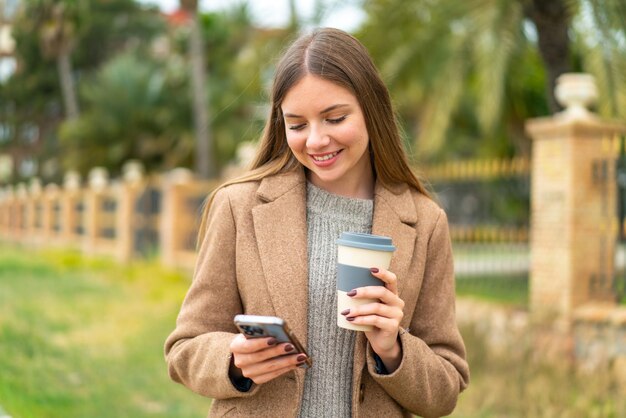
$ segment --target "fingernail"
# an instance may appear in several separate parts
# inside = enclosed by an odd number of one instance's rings
[[[287,344],[284,348],[285,352],[290,352],[294,350],[294,346],[290,344]]]
[[[350,313],[350,309],[346,309],[341,312],[339,313],[342,315],[346,315]]]
[[[354,321],[355,317],[349,317],[345,319],[348,321]]]
[[[379,271],[379,269],[375,267],[371,268],[370,267],[370,271],[373,273],[378,273]]]
[[[301,354],[297,356],[296,360],[300,363],[300,362],[304,362],[306,359],[306,355],[302,354]]]
[[[272,337],[268,339],[267,344],[270,346],[276,345],[277,344],[277,340],[274,338]]]
[[[356,290],[352,290],[348,292],[347,295],[348,296],[354,296],[358,293],[357,292]]]
[[[303,366],[306,362],[304,361],[297,363],[296,366],[299,367]]]

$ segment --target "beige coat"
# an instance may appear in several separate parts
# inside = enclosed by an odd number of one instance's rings
[[[301,342],[307,342],[307,268],[306,181],[302,170],[257,181],[228,186],[217,193],[209,215],[206,237],[201,246],[193,282],[184,301],[174,330],[166,341],[165,352],[171,378],[200,394],[213,399],[209,417],[297,417],[303,393],[305,370],[299,369],[242,393],[233,386],[228,377],[230,356],[229,345],[237,330],[233,324],[233,316],[242,313],[284,317]],[[454,281],[452,255],[446,216],[436,204],[416,191],[403,185],[389,189],[376,184],[372,233],[391,237],[396,248],[390,268],[398,277],[399,295],[405,302],[403,326],[411,331],[400,336],[404,356],[400,365],[391,375],[377,375],[371,349],[363,333],[357,336],[354,352],[352,407],[354,417],[409,417],[410,412],[427,417],[448,415],[453,410],[460,392],[466,387],[469,377],[464,345],[455,323]]]

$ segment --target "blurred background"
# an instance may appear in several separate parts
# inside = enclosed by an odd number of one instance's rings
[[[455,256],[458,297],[457,312],[472,368],[472,385],[460,398],[454,417],[626,417],[626,4],[622,0],[0,0],[0,417],[203,417],[211,403],[168,380],[161,347],[172,326],[190,280],[202,201],[217,184],[242,172],[254,151],[268,111],[268,92],[279,53],[299,34],[318,26],[344,28],[366,45],[389,87],[414,167],[427,179],[436,199],[448,213]],[[565,140],[578,135],[598,137],[592,151],[579,150],[577,139],[552,152],[550,159],[535,146],[546,134],[533,134],[528,122],[540,117],[559,122],[559,115],[567,114],[565,96],[557,94],[560,76],[567,73],[590,73],[593,80],[570,84],[592,90],[589,97],[576,99],[591,109],[595,122],[552,135]],[[567,257],[580,260],[593,246],[595,271],[589,272],[571,260],[566,269],[571,277],[585,277],[559,293],[540,293],[539,278],[546,276],[534,260],[567,241]],[[557,211],[544,231],[538,213],[554,212],[546,205],[535,204],[533,190],[560,180],[558,193],[537,195],[535,202],[558,200],[572,207],[588,200],[602,208],[579,215],[591,222],[575,240],[551,227],[563,220]],[[558,295],[584,287],[584,296],[571,303],[577,307],[596,299],[609,309],[584,314],[562,308],[558,321],[536,323],[533,306],[562,306]],[[541,234],[555,238],[547,248]]]

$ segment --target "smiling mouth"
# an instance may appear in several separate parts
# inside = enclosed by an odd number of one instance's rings
[[[341,152],[343,150],[339,150],[328,154],[322,155],[311,155],[312,158],[316,161],[321,162],[329,160],[333,158]]]

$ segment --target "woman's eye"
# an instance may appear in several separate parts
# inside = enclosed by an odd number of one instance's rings
[[[338,118],[334,118],[326,119],[327,122],[331,124],[337,124],[341,122],[346,119],[347,115],[344,115]]]
[[[299,124],[297,125],[290,125],[288,129],[291,130],[295,131],[299,131],[303,129],[305,125],[306,124]]]

